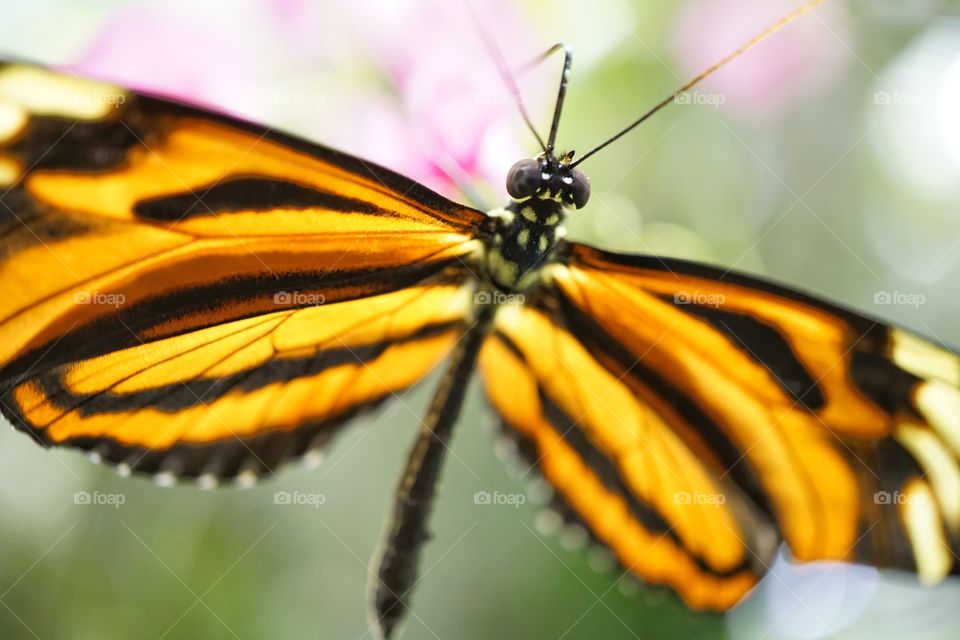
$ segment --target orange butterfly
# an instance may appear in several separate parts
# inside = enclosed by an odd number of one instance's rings
[[[798,560],[843,560],[916,570],[924,582],[935,583],[954,571],[960,518],[960,359],[915,335],[775,284],[681,260],[611,253],[563,239],[566,211],[588,205],[591,184],[577,166],[747,49],[823,0],[814,0],[684,86],[620,133],[579,159],[554,147],[570,62],[569,50],[549,138],[537,158],[518,161],[506,180],[511,203],[489,215],[454,203],[395,173],[334,150],[199,109],[18,63],[0,66],[0,407],[9,421],[45,446],[77,447],[122,470],[214,484],[230,477],[245,482],[326,444],[348,420],[415,384],[446,359],[447,367],[401,479],[380,565],[373,613],[383,636],[390,637],[407,608],[444,452],[475,365],[503,427],[555,491],[556,508],[588,529],[629,571],[650,582],[672,586],[691,607],[725,610],[753,588],[781,540]],[[906,498],[891,507],[872,497],[896,492]]]

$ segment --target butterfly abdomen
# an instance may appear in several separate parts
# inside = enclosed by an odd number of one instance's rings
[[[521,201],[512,201],[507,207],[496,214],[497,226],[488,246],[487,268],[489,277],[497,287],[509,291],[523,290],[535,283],[540,270],[547,262],[558,239],[564,236],[563,223],[565,216],[562,204],[551,198],[532,198]]]

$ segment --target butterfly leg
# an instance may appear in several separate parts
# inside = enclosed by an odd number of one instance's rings
[[[470,377],[475,367],[479,350],[495,312],[495,305],[477,305],[478,313],[471,325],[466,328],[457,345],[423,422],[419,436],[410,453],[398,486],[393,511],[380,557],[371,612],[371,622],[382,638],[389,640],[409,607],[409,599],[418,579],[419,555],[430,535],[426,527],[435,495],[438,476],[444,460],[452,430],[461,409]]]

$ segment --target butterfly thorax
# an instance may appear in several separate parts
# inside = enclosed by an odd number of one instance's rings
[[[541,269],[547,262],[557,240],[565,234],[563,223],[565,219],[564,205],[556,198],[540,195],[520,200],[512,200],[508,206],[492,213],[496,220],[496,227],[487,247],[486,262],[488,275],[493,284],[504,291],[520,291],[528,288],[537,281]]]
[[[572,151],[556,157],[550,149],[535,158],[522,160],[514,164],[507,175],[506,186],[511,199],[506,207],[491,214],[496,222],[495,230],[488,242],[486,266],[489,279],[497,287],[508,292],[525,290],[537,282],[542,267],[547,263],[556,243],[564,234],[563,222],[568,208],[582,208],[590,196],[589,178],[574,168]]]

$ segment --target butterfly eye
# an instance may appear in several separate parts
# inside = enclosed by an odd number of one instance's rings
[[[572,181],[569,187],[569,192],[571,195],[572,202],[575,208],[579,209],[584,207],[589,199],[591,191],[590,179],[587,175],[579,171],[574,170],[571,175]]]
[[[514,198],[524,198],[534,195],[542,183],[540,163],[536,160],[532,159],[524,159],[514,164],[508,172],[506,184],[508,194]]]

